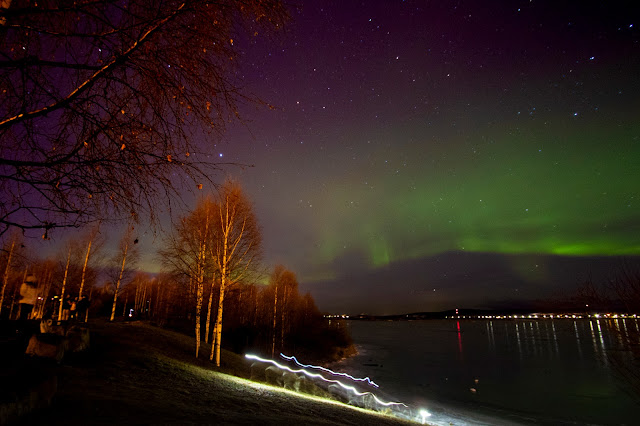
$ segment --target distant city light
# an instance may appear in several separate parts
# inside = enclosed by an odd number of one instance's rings
[[[610,319],[625,318],[637,318],[637,314],[611,312],[602,314],[598,313],[593,314],[587,313],[566,313],[562,314],[542,313],[535,313],[523,315],[457,315],[445,316],[444,319],[486,319],[490,320],[495,319],[529,319],[533,320],[546,319],[572,319],[595,318],[606,318]],[[411,315],[406,315],[405,318],[412,318]],[[416,319],[420,319],[420,317],[413,317]]]

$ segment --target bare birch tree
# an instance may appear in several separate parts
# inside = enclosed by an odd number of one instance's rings
[[[256,264],[261,252],[262,238],[258,223],[251,203],[237,183],[227,180],[220,189],[217,202],[218,206],[217,216],[214,223],[215,230],[213,234],[214,240],[211,250],[220,279],[220,288],[212,348],[209,360],[215,359],[216,366],[220,366],[220,355],[222,332],[223,309],[225,293],[228,287],[244,279]]]
[[[19,232],[14,232],[10,237],[5,240],[5,244],[0,251],[1,257],[0,264],[4,263],[4,270],[2,276],[2,288],[0,291],[0,312],[1,314],[6,300],[11,298],[9,294],[12,288],[21,284],[17,282],[21,274],[17,271],[29,262],[25,253],[25,246],[23,242],[23,237]],[[13,303],[13,298],[10,303]]]
[[[297,279],[294,273],[286,268],[282,265],[277,265],[271,275],[269,283],[269,291],[273,293],[273,313],[272,330],[271,351],[272,359],[275,355],[276,344],[278,333],[277,323],[279,318],[280,332],[280,351],[284,346],[285,338],[289,324],[293,315],[293,309],[291,309],[292,302],[298,297],[298,286]]]
[[[196,358],[199,354],[199,349],[201,342],[201,333],[200,329],[201,323],[201,313],[204,295],[204,280],[206,265],[207,244],[209,229],[210,216],[208,206],[205,206],[204,211],[204,228],[199,228],[199,255],[197,265],[197,283],[196,296],[197,300],[196,305],[196,323],[195,327],[196,339]]]
[[[12,316],[13,312],[19,287],[17,284],[14,288],[14,292],[11,301],[11,305],[9,315],[9,319],[12,319],[13,315]],[[23,283],[26,279],[28,271],[28,267],[25,267],[24,272],[22,277],[22,281]]]
[[[78,301],[83,296],[83,292],[85,289],[85,284],[87,280],[87,269],[89,262],[90,255],[95,256],[100,249],[104,243],[104,238],[101,236],[99,224],[92,228],[86,238],[89,241],[86,245],[87,249],[84,257],[84,261],[80,280],[80,284],[78,292]]]
[[[62,320],[64,300],[65,298],[65,293],[68,274],[71,257],[71,247],[69,247],[68,252],[66,264],[64,271],[64,277],[62,281],[60,299],[60,303],[59,307],[58,318],[57,316],[58,321]]]
[[[287,13],[281,0],[214,1],[204,0],[130,0],[125,3],[111,0],[41,1],[4,0],[0,5],[0,176],[0,235],[13,227],[47,231],[53,228],[76,226],[96,220],[115,217],[134,218],[143,213],[154,219],[160,205],[180,198],[181,191],[202,186],[219,166],[211,157],[212,146],[193,136],[206,134],[220,135],[229,121],[238,116],[237,104],[251,98],[239,90],[241,73],[235,72],[240,42],[281,27]]]
[[[125,273],[126,269],[125,268],[127,260],[129,260],[129,269],[137,260],[137,250],[134,244],[137,244],[137,239],[133,238],[134,227],[128,226],[120,242],[119,251],[114,259],[115,260],[122,258],[120,269],[116,281],[110,321],[114,321],[118,295],[118,294],[123,278],[126,278]]]
[[[207,275],[208,249],[211,231],[211,225],[214,203],[209,197],[201,200],[193,211],[179,221],[172,234],[168,236],[163,249],[158,252],[168,271],[189,277],[190,283],[195,283],[195,319],[196,357],[198,357],[201,341],[201,317],[204,298],[204,282]]]
[[[49,301],[49,296],[53,281],[53,277],[55,268],[55,262],[51,260],[48,260],[43,262],[43,271],[41,275],[42,279],[40,283],[41,283],[41,292],[40,290],[41,299],[40,303],[35,308],[36,318],[43,318],[45,313],[45,309]]]
[[[216,276],[215,271],[211,275],[211,283],[208,302],[207,317],[205,324],[205,343],[209,343],[210,329],[211,318],[213,303],[215,286],[216,282],[215,278]]]

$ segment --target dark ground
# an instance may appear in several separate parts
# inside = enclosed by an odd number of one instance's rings
[[[57,376],[57,391],[51,405],[23,418],[19,424],[45,424],[68,425],[103,424],[247,424],[274,425],[292,424],[337,425],[390,425],[411,424],[402,420],[327,400],[302,395],[240,378],[252,375],[250,364],[238,355],[223,351],[221,368],[217,369],[208,360],[210,345],[203,345],[199,360],[194,357],[195,345],[193,338],[174,332],[157,328],[142,322],[110,323],[98,320],[90,323],[91,337],[91,349],[86,353],[69,356],[59,365],[27,361],[21,366],[37,365],[36,371],[53,371]],[[4,380],[0,387],[5,389],[17,386]]]

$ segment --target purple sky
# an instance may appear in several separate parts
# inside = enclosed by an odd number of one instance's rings
[[[254,203],[263,228],[266,265],[281,263],[296,272],[303,288],[312,292],[322,309],[334,311],[386,313],[494,306],[567,292],[589,273],[599,278],[616,273],[624,258],[635,262],[640,254],[640,120],[640,37],[638,13],[628,2],[474,1],[299,1],[284,31],[269,37],[236,37],[238,77],[246,89],[274,107],[243,106],[244,125],[234,124],[209,154],[224,161],[256,165],[244,170],[229,168],[228,173],[241,181]],[[148,270],[159,267],[151,255],[161,240],[143,233],[140,246],[148,254],[141,265]]]

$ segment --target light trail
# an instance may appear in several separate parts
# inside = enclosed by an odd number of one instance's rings
[[[309,372],[303,369],[295,370],[285,365],[283,365],[273,360],[262,358],[256,355],[246,354],[245,358],[259,361],[260,362],[269,363],[283,370],[291,372],[295,374],[302,373],[309,377],[320,379],[329,383],[334,383],[346,390],[353,392],[355,395],[360,396],[371,395],[376,402],[386,407],[393,406],[403,406],[409,408],[406,404],[399,402],[385,402],[376,397],[372,392],[360,392],[355,387],[346,385],[339,381],[338,380],[328,379],[321,375],[321,374]]]
[[[326,372],[333,375],[346,377],[354,381],[366,382],[375,387],[378,388],[380,387],[368,377],[362,378],[357,378],[350,375],[346,373],[339,372],[335,372],[329,369],[319,366],[309,365],[303,364],[298,361],[295,356],[287,356],[280,352],[281,357],[289,361],[293,361],[299,366],[305,368],[318,369]]]

